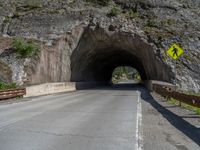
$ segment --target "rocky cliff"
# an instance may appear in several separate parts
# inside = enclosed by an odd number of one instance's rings
[[[81,81],[91,78],[101,80],[108,79],[108,74],[101,78],[96,74],[100,74],[110,69],[114,68],[121,56],[123,64],[133,64],[141,73],[144,79],[154,79],[172,82],[176,80],[181,89],[192,90],[198,92],[200,89],[200,8],[200,0],[102,0],[104,1],[93,0],[0,0],[0,66],[5,66],[0,68],[0,79],[9,82],[13,81],[19,84],[36,84],[46,82],[54,82],[67,81],[79,79]],[[40,47],[40,51],[39,55],[32,58],[27,58],[19,59],[11,45],[13,37],[22,37],[26,39],[35,41]],[[175,62],[167,56],[166,51],[172,43],[177,43],[184,48],[185,53],[181,58],[176,61],[176,77],[175,74]],[[103,64],[101,70],[95,70],[96,66],[88,63],[98,64],[104,62],[109,59],[111,66],[105,67],[108,63]],[[87,73],[87,78],[79,77],[81,73]],[[107,58],[103,57],[107,52],[107,48],[111,49],[108,53]],[[85,70],[81,68],[81,64],[85,64]],[[91,75],[91,68],[96,72]],[[126,49],[127,54],[121,51]],[[129,57],[130,52],[134,57]],[[135,61],[127,61],[127,58]],[[116,52],[115,49],[121,49]],[[115,56],[118,52],[119,56]]]

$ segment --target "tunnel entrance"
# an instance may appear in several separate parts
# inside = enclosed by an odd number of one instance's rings
[[[141,82],[141,77],[139,73],[136,69],[131,67],[132,66],[120,66],[116,68],[115,68],[112,74],[112,81],[111,79],[112,84],[121,84],[119,83],[123,84],[121,83],[126,84],[137,84]]]
[[[89,54],[81,57],[79,58],[79,62],[81,62],[80,66],[75,65],[72,69],[72,80],[78,82],[110,82],[112,78],[112,74],[114,69],[119,66],[130,66],[137,69],[140,73],[142,80],[148,80],[148,78],[146,72],[142,63],[139,58],[124,50],[111,49],[113,48],[111,47],[107,49],[105,49],[97,50]]]
[[[136,69],[139,73],[141,77],[141,80],[150,80],[171,81],[172,74],[170,69],[161,61],[156,57],[153,47],[140,38],[139,36],[127,33],[121,32],[111,32],[104,29],[98,28],[92,28],[88,27],[82,35],[76,48],[73,52],[71,56],[71,82],[110,82],[112,79],[112,74],[115,68],[119,66],[129,66]]]

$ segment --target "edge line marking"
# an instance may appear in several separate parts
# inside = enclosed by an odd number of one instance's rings
[[[137,106],[137,110],[136,125],[136,137],[135,150],[142,150],[142,137],[141,133],[142,121],[142,111],[141,102],[140,98],[141,94],[138,90],[137,92],[138,93]]]

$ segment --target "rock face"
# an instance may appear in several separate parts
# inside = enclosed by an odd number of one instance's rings
[[[78,82],[89,81],[109,81],[113,71],[117,66],[126,65],[136,68],[140,73],[144,81],[149,79],[174,82],[176,77],[178,86],[186,90],[200,91],[200,18],[199,1],[184,0],[110,0],[109,5],[103,6],[96,3],[88,2],[80,0],[0,0],[0,59],[2,63],[6,64],[9,76],[5,72],[1,66],[0,71],[0,79],[9,82],[13,81],[19,84],[37,84],[47,82],[76,81]],[[20,59],[16,57],[16,52],[11,48],[12,38],[18,36],[34,40],[39,43],[41,52],[38,56],[27,59]],[[181,58],[176,61],[176,76],[175,75],[175,62],[168,57],[165,51],[169,48],[172,43],[177,43],[184,48],[186,52]]]

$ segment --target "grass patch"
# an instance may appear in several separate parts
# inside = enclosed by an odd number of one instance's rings
[[[29,58],[37,55],[39,51],[38,45],[37,45],[31,41],[32,42],[27,42],[22,38],[17,38],[13,40],[12,47],[13,48],[15,49],[19,58]]]
[[[184,103],[181,103],[181,107],[185,109],[191,110],[192,111],[199,115],[200,115],[200,108],[195,107]],[[175,105],[179,105],[179,101],[175,99],[171,98],[170,97],[169,103]]]
[[[0,82],[0,90],[10,89],[14,89],[18,87],[17,86],[16,83],[13,83],[7,84],[3,82]]]

